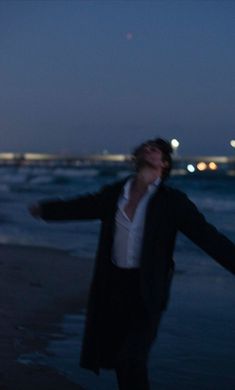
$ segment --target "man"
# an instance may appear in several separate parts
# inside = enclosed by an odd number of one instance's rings
[[[92,219],[102,220],[99,244],[89,297],[85,331],[81,356],[81,366],[99,373],[100,368],[112,369],[116,370],[119,390],[149,390],[149,383],[147,369],[148,356],[152,344],[156,337],[161,316],[167,305],[171,281],[174,269],[173,253],[176,236],[178,231],[182,232],[229,271],[235,274],[235,245],[206,221],[204,217],[184,193],[165,185],[165,180],[169,175],[172,164],[170,143],[158,137],[140,145],[133,153],[136,169],[135,175],[103,188],[97,193],[80,196],[74,199],[42,202],[31,209],[33,215],[49,221]]]

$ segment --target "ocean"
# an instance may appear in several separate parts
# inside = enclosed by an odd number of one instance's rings
[[[185,237],[179,233],[175,254],[176,270],[171,292],[170,307],[163,317],[157,342],[153,346],[150,359],[150,375],[153,390],[180,390],[187,389],[207,390],[231,390],[235,388],[235,277],[220,266]],[[33,219],[28,212],[28,206],[42,199],[64,198],[95,191],[104,185],[128,176],[132,173],[128,166],[110,166],[98,167],[94,165],[89,167],[0,167],[0,174],[0,243],[53,247],[65,250],[76,256],[85,258],[94,256],[98,237],[99,221],[88,222],[47,223]],[[235,177],[223,175],[197,175],[189,174],[185,176],[173,175],[168,184],[185,192],[210,222],[235,243]],[[54,367],[63,372],[74,381],[91,390],[115,389],[115,380],[112,374],[105,371],[98,377],[78,367],[85,312],[74,315],[68,314],[60,325],[64,338],[53,337],[46,354],[35,354],[22,357],[22,361],[39,362]]]
[[[25,167],[0,167],[0,243],[44,246],[68,250],[71,253],[83,256],[93,256],[97,242],[97,234],[99,230],[99,222],[95,221],[89,222],[76,222],[49,224],[42,221],[34,220],[28,212],[28,207],[41,199],[65,198],[95,191],[107,184],[126,177],[132,173],[128,166],[108,166],[98,167],[94,165],[86,168],[76,167]],[[228,176],[202,175],[196,176],[189,174],[185,176],[173,176],[167,183],[186,192],[211,223],[215,224],[220,230],[233,240],[235,236],[235,224],[234,220],[235,202],[235,177]],[[190,244],[180,239],[178,243],[178,250],[192,250]]]

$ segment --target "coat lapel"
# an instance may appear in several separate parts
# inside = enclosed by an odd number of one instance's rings
[[[164,227],[167,223],[167,216],[168,212],[167,207],[167,200],[165,195],[166,189],[164,185],[160,184],[150,199],[147,207],[144,226],[143,244],[141,256],[142,260],[147,257],[153,246],[155,246],[157,241],[161,239],[162,235],[164,232]]]
[[[165,192],[165,187],[162,183],[156,190],[150,199],[148,203],[145,219],[145,225],[144,232],[149,232],[150,231],[154,229],[155,233],[162,227],[163,217],[165,215],[166,211],[166,200],[164,196]]]

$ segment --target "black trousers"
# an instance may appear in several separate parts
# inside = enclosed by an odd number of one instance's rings
[[[102,349],[100,358],[101,368],[114,369],[116,372],[119,388],[121,390],[149,390],[148,370],[147,366],[149,353],[153,342],[156,336],[159,322],[151,319],[143,301],[140,290],[140,278],[138,269],[124,269],[112,265],[112,268],[109,281],[107,300],[104,313],[102,332]]]

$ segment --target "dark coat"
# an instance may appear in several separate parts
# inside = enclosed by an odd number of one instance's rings
[[[141,282],[141,289],[146,306],[152,318],[158,320],[161,312],[166,309],[169,293],[170,284],[174,269],[173,254],[177,232],[180,231],[184,234],[230,272],[235,273],[235,245],[214,227],[206,221],[204,217],[183,192],[161,184],[151,197],[147,207],[141,258],[140,274]],[[99,330],[102,325],[102,310],[105,299],[111,261],[111,253],[115,227],[114,220],[118,199],[126,180],[102,188],[100,192],[81,196],[76,199],[52,201],[42,203],[42,218],[46,220],[67,220],[98,219],[102,220],[99,243],[89,297],[85,331],[81,356],[81,366],[92,370],[97,373],[99,372],[99,351],[102,347],[99,337]]]

